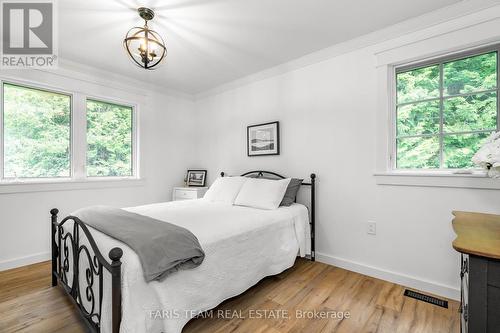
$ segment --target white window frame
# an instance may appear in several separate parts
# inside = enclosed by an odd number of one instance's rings
[[[397,169],[397,87],[396,83],[398,73],[420,68],[436,65],[440,66],[440,87],[439,96],[431,99],[440,101],[440,130],[438,134],[433,136],[438,136],[440,143],[439,149],[440,167],[443,163],[443,139],[444,135],[442,130],[443,122],[443,101],[448,98],[472,95],[480,93],[496,92],[497,96],[497,126],[496,131],[500,130],[500,44],[483,47],[438,57],[423,61],[410,63],[392,67],[390,81],[390,99],[389,104],[390,108],[389,159],[388,163],[390,172],[410,175],[429,174],[433,175],[448,174],[462,174],[466,173],[474,175],[484,176],[484,170],[478,168],[466,169],[439,168],[433,169]],[[442,89],[443,79],[442,75],[443,71],[443,63],[449,62],[497,51],[497,88],[489,90],[444,97]],[[482,130],[476,131],[452,133],[455,134],[469,134],[486,132]],[[427,135],[416,135],[410,137],[424,137]]]
[[[74,91],[70,91],[49,85],[31,81],[0,77],[0,193],[15,193],[45,191],[54,191],[74,189],[101,188],[144,185],[140,176],[139,124],[139,105],[130,101]],[[3,110],[4,106],[3,93],[4,83],[61,94],[68,95],[71,100],[70,123],[70,177],[36,178],[4,178],[4,133]],[[132,108],[132,176],[87,177],[86,173],[87,135],[87,114],[86,103],[88,99],[117,104]]]

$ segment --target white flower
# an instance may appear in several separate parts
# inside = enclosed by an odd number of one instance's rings
[[[477,165],[482,168],[500,167],[500,131],[492,134],[486,139],[484,144],[472,158],[473,163]]]

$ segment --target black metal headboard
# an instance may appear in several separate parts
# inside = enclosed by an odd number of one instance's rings
[[[311,242],[311,261],[315,261],[315,188],[316,174],[311,172],[310,178],[310,182],[302,182],[301,186],[310,186],[311,191],[310,194],[310,220]],[[261,170],[257,170],[253,171],[250,171],[242,174],[241,176],[250,177],[254,175],[258,177],[263,177],[266,175],[270,175],[275,177],[278,179],[283,179],[288,178],[274,172]],[[221,172],[220,174],[223,178],[225,176],[225,172]]]

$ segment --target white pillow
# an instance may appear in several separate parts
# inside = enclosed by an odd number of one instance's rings
[[[249,178],[243,185],[234,203],[236,205],[245,206],[269,210],[273,210],[278,208],[284,196],[289,183],[290,183],[291,178],[280,180],[259,179]]]
[[[241,177],[221,177],[217,178],[204,195],[204,199],[209,201],[216,202],[221,202],[233,204],[239,192],[243,185],[248,179],[247,177]]]

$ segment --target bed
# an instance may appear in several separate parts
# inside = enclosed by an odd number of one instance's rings
[[[297,256],[307,257],[314,261],[315,174],[311,174],[310,182],[301,184],[311,189],[305,204],[298,203],[301,196],[293,205],[273,210],[266,210],[209,202],[203,199],[170,202],[127,208],[125,210],[182,226],[197,236],[206,254],[204,263],[193,269],[179,271],[170,275],[163,280],[146,283],[142,274],[140,262],[135,252],[125,244],[88,226],[77,217],[69,216],[57,223],[57,209],[51,210],[52,239],[52,286],[60,284],[74,302],[90,331],[107,333],[154,332],[179,333],[188,321],[200,314],[215,307],[226,299],[239,295],[265,277],[277,274],[293,266]],[[276,173],[263,171],[251,171],[241,176],[286,178]],[[102,253],[108,253],[110,260],[105,259]]]

